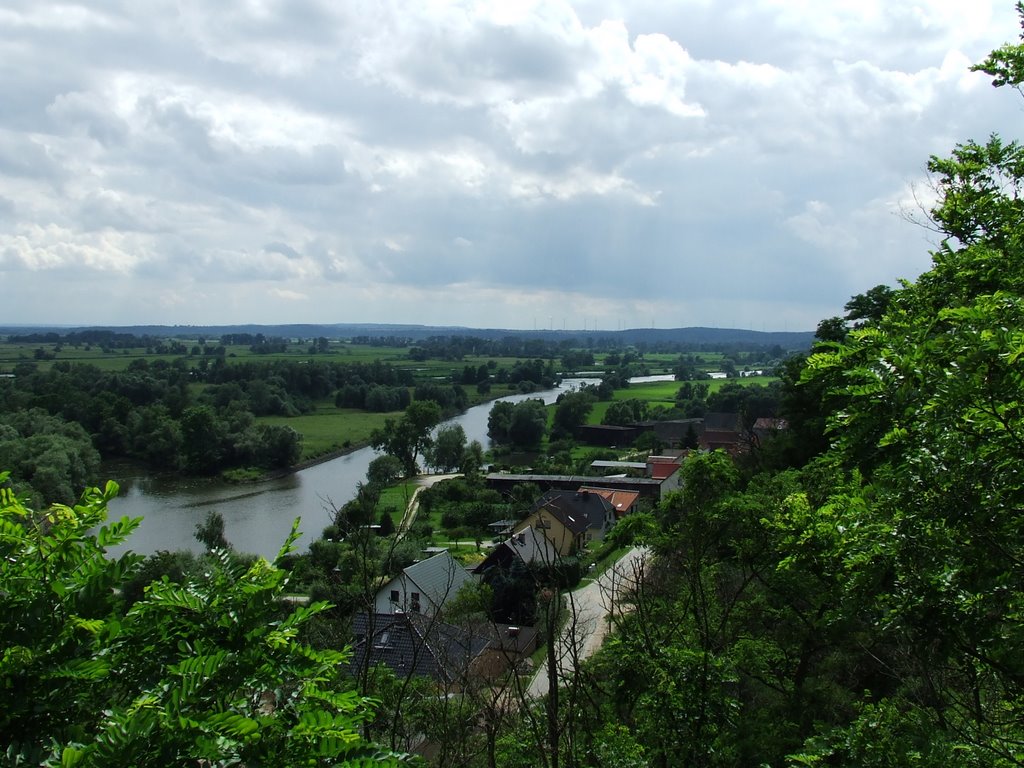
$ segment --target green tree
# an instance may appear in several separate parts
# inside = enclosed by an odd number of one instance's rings
[[[854,296],[843,306],[847,311],[845,320],[853,324],[853,327],[862,327],[866,324],[879,321],[887,310],[892,299],[894,291],[887,285],[877,285],[865,293]]]
[[[531,398],[515,403],[500,401],[495,403],[490,412],[488,420],[488,434],[496,443],[511,444],[522,447],[533,447],[539,445],[547,429],[547,411],[542,400]]]
[[[538,399],[528,399],[517,403],[514,407],[509,428],[509,438],[513,445],[524,447],[533,447],[539,445],[544,436],[547,426],[547,412],[542,400]]]
[[[627,426],[645,420],[648,416],[648,406],[646,401],[633,398],[613,401],[608,407],[602,420],[602,424],[621,426]]]
[[[417,400],[409,405],[400,420],[386,419],[384,429],[374,430],[369,441],[373,447],[399,459],[407,476],[414,476],[418,472],[417,459],[432,443],[430,431],[441,421],[441,407],[434,400]]]
[[[482,444],[477,440],[473,440],[466,446],[459,469],[464,474],[468,477],[473,476],[480,472],[484,465],[484,450]]]
[[[209,550],[222,549],[229,549],[231,545],[225,537],[225,522],[222,514],[215,511],[209,511],[203,523],[196,523],[194,537]]]
[[[449,472],[458,468],[462,463],[466,449],[466,435],[462,426],[458,424],[448,424],[440,426],[434,436],[432,445],[427,453],[428,461],[432,466],[445,472]]]
[[[1024,148],[993,135],[985,142],[959,144],[948,158],[933,157],[928,164],[939,196],[931,212],[933,223],[946,237],[933,255],[932,269],[894,292],[881,316],[849,334],[842,343],[817,350],[808,361],[806,379],[823,385],[836,405],[830,423],[834,459],[863,474],[871,489],[835,523],[845,531],[835,547],[851,585],[873,588],[857,596],[879,625],[890,678],[898,682],[882,720],[892,736],[918,718],[918,734],[930,731],[967,755],[987,754],[1006,761],[1019,759],[1020,722],[1024,719],[1024,625],[1020,611],[1024,536],[1018,523],[1024,488],[1018,469],[1024,461],[1024,242],[1022,235]],[[978,68],[995,76],[997,85],[1019,83],[1024,72],[1024,45],[999,49]],[[848,741],[863,736],[866,723],[857,720],[839,737]]]
[[[258,453],[258,465],[272,469],[281,469],[294,466],[301,459],[303,437],[299,432],[287,425],[269,425],[261,424],[256,426],[256,431],[261,449]]]
[[[575,429],[585,423],[592,409],[596,398],[587,392],[569,392],[559,396],[554,415],[554,423],[555,431],[562,435],[571,435]]]
[[[211,473],[219,469],[223,456],[224,425],[220,422],[215,411],[212,407],[204,405],[187,408],[182,415],[181,424],[185,465],[190,471],[198,473]]]
[[[99,455],[92,445],[88,435],[79,424],[68,422],[37,408],[15,412],[0,418],[0,466],[10,467],[10,478],[16,490],[26,493],[35,505],[44,506],[53,502],[72,503],[86,486],[94,481],[99,467]]]
[[[488,420],[488,436],[497,443],[507,443],[510,439],[510,432],[514,407],[513,403],[506,401],[497,401],[492,407],[489,413]]]
[[[150,584],[143,598],[123,613],[117,593],[141,561],[133,554],[107,559],[106,548],[123,542],[140,521],[126,519],[105,525],[106,507],[118,487],[110,482],[104,490],[89,489],[75,507],[56,505],[43,514],[31,510],[7,488],[0,488],[0,686],[8,693],[0,717],[0,733],[10,764],[56,764],[74,766],[220,764],[331,765],[398,761],[362,739],[361,728],[370,718],[370,702],[347,689],[339,674],[347,656],[340,652],[313,650],[299,640],[304,625],[328,606],[318,603],[289,612],[280,603],[286,586],[285,571],[261,559],[247,565],[222,553],[205,579],[178,584],[167,580]],[[282,551],[282,557],[298,535],[294,531]]]
[[[367,472],[367,479],[369,483],[382,487],[390,485],[402,476],[404,468],[400,460],[393,456],[385,454],[371,460]]]

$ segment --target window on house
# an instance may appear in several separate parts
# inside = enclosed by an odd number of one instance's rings
[[[416,612],[420,612],[420,594],[417,592],[411,592],[411,603],[410,607],[411,611]]]
[[[390,590],[390,602],[398,604],[399,600],[399,590]]]

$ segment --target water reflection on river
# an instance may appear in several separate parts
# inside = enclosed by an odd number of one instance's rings
[[[304,551],[331,520],[333,509],[353,497],[357,483],[364,481],[369,463],[377,454],[371,449],[365,448],[278,479],[253,484],[235,485],[212,479],[184,479],[178,476],[157,476],[115,467],[115,478],[121,485],[121,494],[110,504],[110,517],[143,517],[143,522],[124,547],[110,550],[114,553],[130,549],[143,555],[160,550],[201,549],[194,536],[196,524],[204,520],[208,511],[215,510],[224,517],[227,537],[236,550],[261,554],[269,558],[275,555],[284,541],[295,517],[301,517],[299,549]],[[448,423],[461,423],[469,440],[478,440],[488,447],[487,420],[493,402],[471,408]],[[566,379],[560,388],[537,393],[500,398],[512,402],[532,397],[551,403],[563,392],[585,383],[597,383],[597,379]]]

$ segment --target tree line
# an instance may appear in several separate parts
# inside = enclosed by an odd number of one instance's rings
[[[329,396],[336,388],[411,385],[411,375],[384,364],[277,361],[229,364],[220,358],[192,369],[185,361],[133,360],[124,371],[107,371],[90,364],[58,361],[46,369],[20,363],[13,377],[0,379],[0,459],[12,472],[14,481],[38,505],[55,501],[70,503],[85,485],[94,481],[99,459],[130,458],[156,470],[207,474],[233,467],[287,468],[297,462],[301,454],[301,436],[289,427],[257,423],[258,415],[290,416],[311,411],[316,400]],[[457,408],[466,401],[446,392],[442,398],[447,407]]]

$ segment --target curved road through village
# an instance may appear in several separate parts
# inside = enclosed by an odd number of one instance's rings
[[[560,632],[556,644],[556,655],[559,679],[566,679],[574,673],[577,663],[593,655],[601,645],[608,632],[612,616],[624,593],[636,587],[649,551],[646,547],[636,547],[630,550],[592,582],[565,595],[568,620]],[[545,696],[549,690],[549,678],[546,661],[540,665],[528,691],[530,697],[539,698]]]
[[[645,547],[633,547],[596,579],[582,587],[564,595],[568,619],[560,631],[556,643],[556,655],[559,679],[566,679],[574,673],[577,664],[593,655],[601,645],[609,630],[613,614],[623,595],[637,586],[649,550]],[[403,536],[415,519],[419,508],[418,497],[421,491],[439,481],[459,476],[458,474],[422,475],[417,480],[418,486],[410,499],[398,529],[399,537]],[[550,688],[546,657],[544,662],[539,666],[528,690],[528,695],[536,699],[545,696]]]

